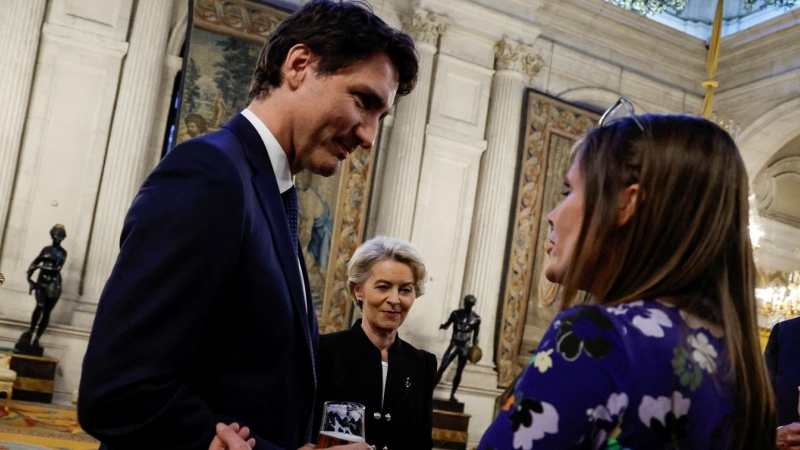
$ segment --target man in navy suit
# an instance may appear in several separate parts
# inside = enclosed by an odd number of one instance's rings
[[[380,121],[398,97],[410,93],[417,77],[417,56],[412,39],[389,26],[359,3],[313,0],[284,21],[266,43],[257,62],[246,110],[226,123],[220,131],[187,141],[171,150],[143,184],[125,219],[119,256],[101,297],[83,366],[78,412],[81,426],[111,449],[169,448],[174,449],[206,449],[212,443],[217,422],[248,426],[259,450],[296,449],[309,442],[316,383],[314,366],[318,334],[304,258],[297,242],[295,174],[304,169],[325,176],[333,175],[355,147],[372,147]],[[367,448],[362,444],[347,448]]]
[[[779,427],[777,434],[776,444],[779,450],[800,449],[800,419],[799,415],[800,381],[800,317],[780,322],[773,327],[765,351],[765,357],[775,395]]]

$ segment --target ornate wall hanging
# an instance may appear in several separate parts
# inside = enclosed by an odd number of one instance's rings
[[[585,131],[596,126],[598,118],[597,114],[546,95],[529,88],[524,103],[523,124],[517,185],[503,287],[502,310],[497,347],[498,385],[506,388],[519,373],[530,357],[545,329],[555,315],[557,308],[552,305],[556,292],[555,286],[542,276],[545,259],[544,244],[549,231],[546,216],[560,200],[564,177],[570,163],[569,156],[572,145]]]

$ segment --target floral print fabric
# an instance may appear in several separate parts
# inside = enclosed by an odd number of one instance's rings
[[[549,327],[513,393],[483,437],[478,450],[587,449],[712,449],[727,448],[732,416],[732,390],[725,382],[726,355],[722,330],[661,301],[644,300],[611,307],[599,305],[583,305],[561,312]]]

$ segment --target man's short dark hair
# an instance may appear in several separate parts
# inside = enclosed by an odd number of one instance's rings
[[[418,73],[418,57],[413,40],[406,34],[391,27],[373,13],[369,5],[360,1],[324,0],[312,0],[283,21],[272,34],[261,50],[251,84],[247,103],[265,97],[272,89],[282,84],[281,68],[290,49],[297,44],[305,44],[319,59],[313,69],[320,75],[331,75],[339,70],[383,52],[391,60],[399,75],[397,97],[405,96],[413,90]]]

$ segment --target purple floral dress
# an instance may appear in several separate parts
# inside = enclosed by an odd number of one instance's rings
[[[478,450],[585,449],[723,449],[729,447],[729,436],[733,415],[732,388],[724,381],[728,366],[722,330],[661,301],[645,300],[616,306],[582,305],[561,312],[549,327],[513,393],[483,437]]]

